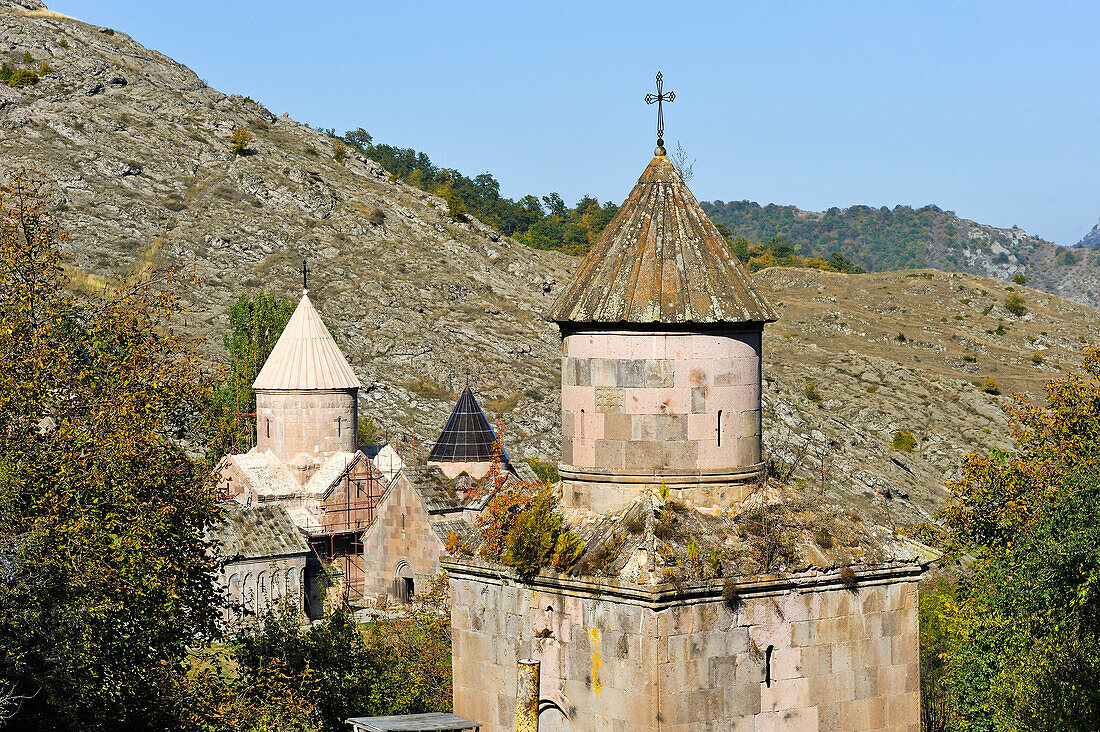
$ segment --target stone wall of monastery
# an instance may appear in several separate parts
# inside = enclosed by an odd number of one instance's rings
[[[440,571],[440,558],[445,552],[443,542],[434,531],[421,501],[403,474],[399,473],[379,504],[375,521],[364,531],[362,562],[364,573],[363,595],[366,600],[378,601],[384,597],[391,601],[395,600],[394,582],[403,562],[411,569],[416,594],[427,590],[429,583]]]
[[[829,587],[799,588],[745,599],[733,610],[719,598],[658,610],[596,593],[545,589],[451,572],[455,712],[484,724],[483,732],[513,729],[518,658],[532,658],[542,661],[543,732],[654,730],[681,732],[706,730],[769,731],[881,730],[919,732],[919,685],[916,575],[848,589],[836,581]]]
[[[257,447],[260,451],[269,450],[286,464],[300,452],[312,457],[327,457],[337,452],[352,452],[356,451],[357,409],[357,389],[334,391],[260,391],[256,392],[257,412]]]
[[[567,333],[563,340],[562,381],[563,438],[562,461],[566,504],[603,512],[617,510],[645,487],[665,480],[670,487],[710,494],[679,496],[703,505],[713,502],[728,505],[743,498],[741,487],[755,479],[761,466],[761,330],[757,329],[717,334],[653,333],[629,331]]]

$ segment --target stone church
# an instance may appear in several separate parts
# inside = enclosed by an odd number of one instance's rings
[[[308,560],[300,585],[304,593],[304,609],[311,618],[323,613],[320,572],[334,573],[345,602],[361,602],[363,575],[361,533],[371,522],[386,479],[357,443],[357,402],[360,383],[305,292],[254,383],[256,395],[256,445],[247,453],[225,456],[217,467],[220,494],[248,507],[284,511],[309,544]],[[269,594],[259,585],[242,588],[240,595],[245,598]],[[259,572],[255,572],[252,583],[259,582]]]
[[[541,572],[529,578],[477,557],[443,558],[451,587],[455,713],[482,722],[484,732],[511,730],[517,717],[517,662],[526,658],[540,663],[539,721],[542,731],[749,730],[919,730],[917,582],[931,557],[924,547],[767,478],[761,450],[761,358],[763,326],[778,319],[693,196],[660,145],[636,185],[558,299],[551,314],[562,336],[562,505],[567,525],[585,541],[585,553],[571,573]]]
[[[213,529],[223,555],[221,578],[230,603],[225,620],[232,625],[234,613],[247,623],[281,598],[295,597],[309,618],[321,617],[327,602],[342,601],[354,607],[411,599],[438,574],[448,539],[470,541],[477,516],[493,493],[469,489],[491,483],[498,489],[516,481],[538,482],[525,461],[513,466],[469,385],[462,391],[425,464],[404,460],[392,446],[359,446],[357,440],[359,381],[305,292],[253,385],[256,395],[256,445],[246,453],[225,456],[216,468],[221,496],[234,502],[226,511],[226,520]],[[321,597],[324,586],[329,586],[329,597]]]

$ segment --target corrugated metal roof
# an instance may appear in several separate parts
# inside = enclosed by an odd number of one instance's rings
[[[347,389],[361,387],[360,382],[306,294],[301,300],[253,384],[255,390]]]
[[[654,157],[619,210],[581,264],[573,278],[553,306],[549,318],[557,322],[606,323],[761,323],[777,321],[778,315],[760,293],[666,156],[660,153]]]

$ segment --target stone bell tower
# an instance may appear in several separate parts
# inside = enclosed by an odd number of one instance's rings
[[[298,478],[301,483],[308,479],[318,464],[337,452],[354,453],[357,449],[357,393],[361,384],[335,342],[307,295],[305,291],[302,298],[254,383],[257,413],[257,451],[271,451],[283,463],[300,468]]]
[[[559,325],[562,337],[562,458],[560,467],[565,505],[604,513],[619,510],[644,489],[666,484],[674,496],[701,505],[729,505],[745,498],[762,476],[761,439],[761,345],[763,326],[778,317],[762,296],[659,145],[640,179],[555,304],[549,317]]]

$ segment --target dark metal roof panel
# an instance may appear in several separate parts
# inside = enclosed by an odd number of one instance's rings
[[[495,458],[494,447],[496,440],[496,434],[487,418],[474,396],[471,389],[467,386],[462,393],[428,458],[431,462],[490,462]],[[507,462],[507,456],[505,452],[502,456],[502,462]]]
[[[755,288],[751,279],[665,155],[655,156],[622,206],[592,248],[551,310],[550,319],[559,322],[604,323],[757,323],[776,322],[778,315]]]

